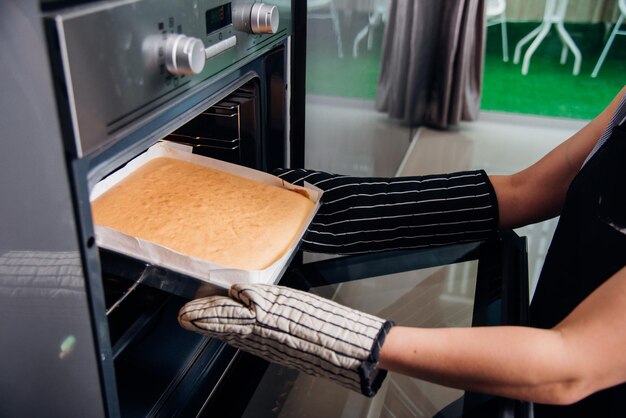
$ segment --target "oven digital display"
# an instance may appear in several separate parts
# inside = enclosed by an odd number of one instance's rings
[[[208,35],[213,32],[231,24],[232,23],[231,2],[223,5],[206,11],[205,17],[206,19],[206,29]]]

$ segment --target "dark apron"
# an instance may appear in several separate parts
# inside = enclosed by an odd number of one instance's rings
[[[613,130],[612,135],[580,171],[571,183],[555,234],[551,243],[530,309],[530,326],[550,329],[563,319],[594,290],[626,264],[626,128],[617,126]],[[535,405],[535,418],[580,417],[626,417],[626,383],[594,394],[570,406]],[[589,362],[595,361],[590,357]]]

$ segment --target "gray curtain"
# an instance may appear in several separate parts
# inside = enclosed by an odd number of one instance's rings
[[[377,89],[376,108],[411,126],[426,125],[443,129],[457,124],[462,120],[474,120],[478,115],[482,82],[483,62],[485,41],[484,0],[391,0],[388,19],[384,35],[380,74]]]

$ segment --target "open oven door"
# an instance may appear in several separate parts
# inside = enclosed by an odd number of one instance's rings
[[[283,277],[280,284],[312,292],[352,307],[395,321],[398,325],[424,327],[450,327],[500,325],[523,325],[527,324],[528,290],[526,240],[510,231],[503,231],[484,241],[408,251],[398,251],[328,259],[292,267]],[[209,402],[204,405],[202,416],[262,418],[267,417],[446,417],[528,417],[531,406],[526,403],[447,388],[393,373],[389,374],[379,393],[371,399],[343,388],[333,383],[265,362],[253,356],[240,352]]]

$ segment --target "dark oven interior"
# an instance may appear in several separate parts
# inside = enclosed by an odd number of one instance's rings
[[[255,168],[262,168],[263,164],[262,146],[259,125],[260,114],[258,104],[259,88],[257,80],[252,80],[236,90],[223,100],[200,114],[165,138],[167,140],[193,146],[193,153]]]
[[[120,413],[125,417],[162,416],[195,416],[212,394],[215,388],[235,356],[235,350],[221,343],[184,330],[176,323],[177,311],[188,299],[145,285],[134,283],[130,280],[104,273],[103,278],[108,321]]]

